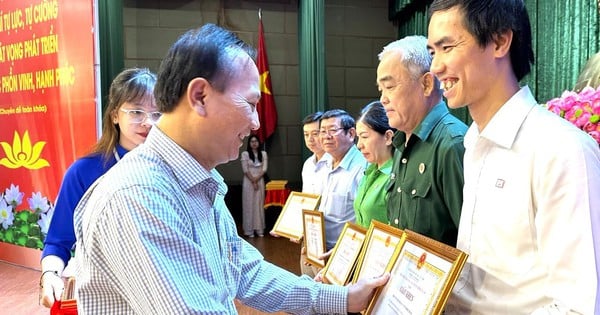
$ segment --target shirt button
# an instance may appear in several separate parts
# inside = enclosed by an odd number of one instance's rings
[[[398,194],[399,193],[403,192],[402,191],[400,187],[397,189]]]
[[[415,195],[416,193],[416,189],[413,189],[411,192],[412,195]]]
[[[394,221],[395,224],[397,225],[399,222],[400,221],[396,218]]]
[[[407,158],[404,158],[401,160],[402,164],[406,164],[407,162]]]

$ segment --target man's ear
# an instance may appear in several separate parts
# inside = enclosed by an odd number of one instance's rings
[[[207,96],[212,92],[212,87],[206,79],[202,78],[194,78],[189,82],[187,91],[186,96],[189,104],[193,111],[197,113],[202,116],[206,116],[206,104]]]
[[[424,95],[428,97],[429,96],[430,96],[434,88],[434,84],[435,80],[434,76],[431,72],[427,72],[421,76],[421,83],[423,90]]]
[[[513,34],[512,30],[508,30],[499,34],[493,35],[492,40],[494,47],[494,55],[497,57],[503,57],[509,54],[510,49],[512,42]]]
[[[387,129],[384,135],[385,139],[385,143],[387,146],[392,145],[392,139],[393,141],[394,131]]]
[[[348,130],[349,135],[353,138],[352,139],[356,140],[356,138],[357,136],[355,127],[353,127],[349,129]]]

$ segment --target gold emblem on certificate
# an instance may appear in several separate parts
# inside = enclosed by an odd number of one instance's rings
[[[363,278],[370,278],[379,276],[384,273],[389,262],[392,258],[397,248],[403,239],[404,235],[403,231],[391,226],[372,219],[366,238],[365,245],[362,250],[359,259],[359,263],[357,267],[357,271],[354,275],[353,281],[354,283]]]
[[[441,314],[450,293],[466,260],[467,256],[464,252],[411,231],[405,230],[405,237],[390,261],[386,270],[390,272],[391,276],[387,284],[377,290],[373,299],[367,309],[366,314]]]

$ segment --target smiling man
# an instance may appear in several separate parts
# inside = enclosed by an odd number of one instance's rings
[[[439,82],[429,71],[431,57],[427,49],[425,36],[410,36],[386,45],[379,55],[380,61],[377,70],[377,84],[390,126],[397,129],[393,139],[395,149],[387,196],[388,219],[390,224],[401,229],[409,229],[455,247],[462,202],[463,172],[463,136],[467,129],[466,125],[449,113],[448,109],[442,100]]]
[[[228,187],[214,167],[238,158],[243,139],[260,126],[255,106],[260,98],[258,69],[252,58],[254,51],[230,32],[213,24],[207,24],[201,28],[188,31],[170,48],[159,69],[154,93],[159,110],[165,114],[151,131],[145,143],[129,153],[89,189],[75,212],[75,228],[78,242],[76,260],[78,266],[76,292],[79,314],[236,314],[235,299],[264,312],[284,311],[297,314],[358,312],[365,308],[375,287],[386,283],[389,274],[346,287],[317,283],[307,276],[299,277],[264,260],[257,249],[238,236],[235,223],[224,201]]]
[[[428,34],[428,46],[433,57],[431,70],[441,81],[449,106],[453,108],[467,106],[474,121],[465,137],[465,174],[464,199],[456,247],[470,254],[446,307],[445,314],[594,314],[594,301],[597,283],[590,217],[590,213],[597,215],[600,207],[600,152],[597,143],[579,129],[538,105],[527,86],[519,87],[519,81],[530,72],[533,57],[531,31],[528,15],[523,0],[437,0],[432,3]]]

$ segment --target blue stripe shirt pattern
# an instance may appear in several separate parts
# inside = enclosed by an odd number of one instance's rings
[[[237,314],[234,302],[235,297],[247,305],[265,312],[284,311],[299,314],[324,313],[346,313],[348,289],[344,287],[320,284],[305,276],[299,277],[266,261],[257,250],[238,236],[235,223],[223,200],[228,188],[216,170],[206,171],[196,160],[163,133],[156,126],[151,131],[145,143],[133,150],[90,188],[75,211],[75,227],[77,239],[76,295],[79,314]]]

